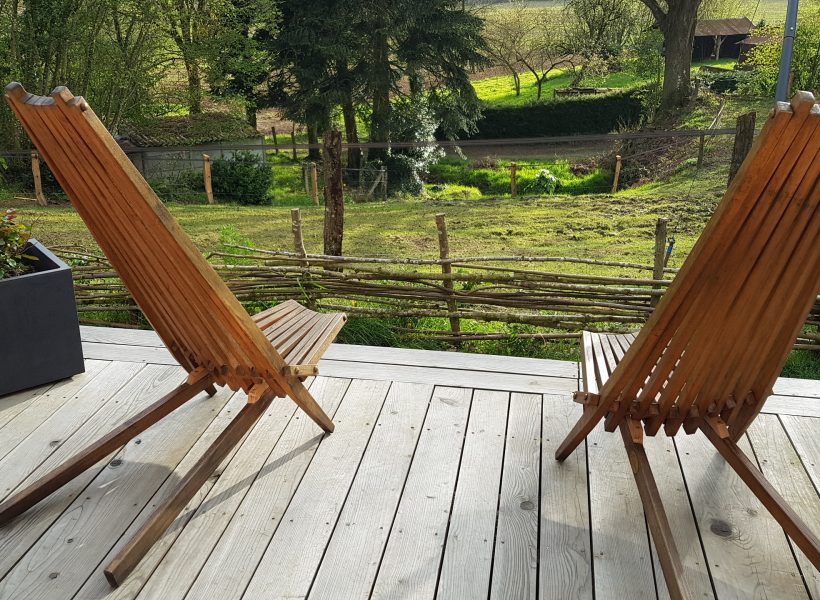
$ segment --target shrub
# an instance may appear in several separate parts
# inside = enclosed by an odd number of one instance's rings
[[[388,194],[401,192],[417,195],[422,194],[424,190],[422,176],[426,174],[430,164],[443,157],[443,152],[438,146],[432,145],[392,150],[386,159],[384,165],[388,173]],[[397,100],[393,103],[390,122],[390,129],[393,139],[431,142],[435,140],[435,132],[438,125],[434,112],[424,96]]]
[[[535,177],[523,191],[532,194],[546,194],[550,195],[555,193],[561,186],[561,182],[555,175],[551,173],[549,169],[541,169]]]
[[[213,191],[215,198],[221,201],[234,201],[244,205],[270,204],[269,190],[273,182],[273,170],[264,157],[252,152],[238,152],[228,158],[218,158],[213,161],[212,168]]]
[[[30,236],[30,228],[16,221],[17,217],[16,209],[8,209],[0,218],[0,279],[13,277],[24,273],[30,269],[27,260],[36,260],[35,257],[29,256],[25,253]]]
[[[175,202],[188,204],[207,203],[207,198],[205,194],[203,176],[201,172],[192,170],[181,172],[172,176],[151,178],[148,183],[163,202]]]
[[[646,86],[599,95],[570,97],[526,106],[494,108],[485,109],[483,116],[477,123],[477,132],[471,137],[478,139],[509,138],[601,133],[606,133],[625,126],[633,126],[639,123],[649,108],[645,104]]]

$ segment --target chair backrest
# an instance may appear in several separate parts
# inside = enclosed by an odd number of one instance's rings
[[[602,402],[619,403],[613,419],[618,422],[627,415],[645,420],[647,433],[655,434],[661,425],[673,425],[673,431],[687,417],[722,415],[733,434],[744,430],[759,412],[787,358],[792,345],[820,291],[820,108],[811,94],[800,91],[790,103],[778,103],[705,230],[645,326],[601,390]]]
[[[197,249],[90,108],[83,98],[74,96],[64,87],[55,88],[50,98],[28,94],[20,84],[13,83],[6,87],[6,96],[13,110],[56,178],[145,315],[177,360],[189,371],[202,366],[213,374],[217,383],[248,391],[256,383],[266,383],[275,391],[288,390],[288,385],[282,376],[283,361],[212,267]]]

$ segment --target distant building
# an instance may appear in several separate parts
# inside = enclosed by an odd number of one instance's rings
[[[772,42],[772,38],[768,36],[751,36],[751,35],[736,43],[739,49],[738,60],[739,63],[743,63],[748,57],[751,50],[760,45]]]
[[[700,20],[696,25],[693,52],[693,60],[699,61],[711,58],[739,58],[741,51],[741,46],[737,44],[747,38],[754,26],[751,20],[746,17],[739,18]]]
[[[201,170],[203,163],[202,155],[207,154],[213,159],[233,156],[240,151],[249,151],[265,157],[264,137],[238,116],[215,112],[181,117],[163,117],[147,123],[137,124],[126,123],[121,126],[118,142],[131,161],[145,177],[164,177],[176,175],[185,171]]]

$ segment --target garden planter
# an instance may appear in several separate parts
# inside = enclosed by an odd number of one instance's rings
[[[0,280],[0,396],[69,377],[85,371],[70,268],[38,242],[30,239],[30,248],[25,252],[39,259],[30,263],[35,271],[19,276]]]

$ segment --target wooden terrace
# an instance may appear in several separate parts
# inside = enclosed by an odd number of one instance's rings
[[[327,352],[309,389],[337,425],[328,437],[288,399],[276,400],[121,587],[112,589],[101,570],[170,492],[245,402],[245,395],[222,388],[212,399],[202,394],[0,530],[0,600],[136,598],[145,599],[377,598],[382,599],[631,599],[668,597],[621,439],[598,428],[563,464],[555,461],[552,453],[582,412],[570,395],[579,388],[577,364],[567,362],[335,344]],[[704,598],[820,598],[820,575],[702,435],[660,436],[644,440],[692,590]],[[83,327],[86,374],[52,385],[0,399],[0,499],[32,480],[178,385],[185,373],[153,332]],[[815,528],[820,521],[820,382],[779,378],[772,396],[740,445],[802,518]]]

